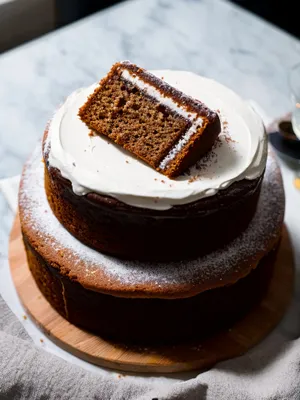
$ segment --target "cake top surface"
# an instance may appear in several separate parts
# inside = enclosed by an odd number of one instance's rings
[[[58,168],[63,176],[71,181],[74,192],[79,195],[93,192],[112,196],[125,203],[134,206],[160,210],[166,210],[175,205],[186,204],[214,194],[239,180],[246,179],[254,179],[261,175],[265,167],[267,151],[267,141],[263,124],[260,118],[251,107],[231,90],[212,80],[184,71],[168,71],[153,71],[151,72],[186,94],[205,103],[209,108],[218,112],[221,121],[222,131],[212,151],[184,174],[175,179],[169,179],[134,157],[106,138],[89,134],[89,129],[78,117],[78,110],[94,90],[96,85],[78,90],[69,96],[65,102],[56,112],[49,126],[46,149],[49,149],[49,165]]]
[[[38,250],[42,257],[54,265],[63,264],[68,270],[68,276],[75,277],[84,286],[91,289],[126,297],[162,297],[167,298],[191,296],[209,288],[233,282],[254,267],[260,259],[276,244],[281,232],[284,213],[284,194],[280,171],[273,155],[269,156],[256,213],[248,228],[237,238],[224,248],[197,259],[166,263],[154,263],[148,262],[126,261],[102,254],[84,245],[75,238],[61,225],[52,212],[46,197],[44,185],[44,165],[41,159],[41,145],[39,145],[24,168],[19,195],[19,205],[22,223],[22,228],[32,243],[40,242],[44,246],[39,246]]]

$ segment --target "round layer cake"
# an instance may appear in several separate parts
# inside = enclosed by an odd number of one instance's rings
[[[269,156],[257,208],[249,225],[241,235],[222,248],[204,256],[185,261],[169,262],[156,262],[126,261],[100,253],[82,244],[62,226],[51,210],[45,193],[44,176],[44,167],[39,146],[25,167],[22,175],[19,198],[20,220],[29,266],[38,286],[45,297],[56,310],[70,322],[114,340],[148,343],[176,342],[210,334],[216,330],[229,325],[248,310],[255,303],[260,300],[268,285],[281,233],[284,213],[284,193],[280,172],[273,155]]]
[[[175,179],[170,179],[154,170],[111,142],[105,137],[94,135],[78,117],[78,111],[96,86],[78,90],[70,96],[55,114],[44,135],[43,152],[45,163],[45,187],[49,203],[54,214],[66,229],[83,243],[101,252],[126,259],[152,261],[180,260],[207,254],[228,244],[245,230],[253,217],[257,206],[267,157],[267,142],[264,127],[260,118],[250,106],[229,89],[214,81],[187,72],[169,71],[153,71],[156,75],[183,92],[202,101],[210,108],[218,112],[221,121],[222,131],[212,151],[183,175]]]

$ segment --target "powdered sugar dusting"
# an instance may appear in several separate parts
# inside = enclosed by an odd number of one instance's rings
[[[152,263],[120,260],[116,258],[104,255],[85,246],[66,231],[53,214],[49,206],[44,189],[44,167],[42,161],[41,146],[39,145],[26,165],[23,174],[23,183],[20,190],[19,199],[23,220],[30,225],[36,236],[40,237],[44,246],[51,246],[57,253],[62,252],[62,257],[72,257],[73,265],[81,268],[91,275],[100,268],[109,281],[117,281],[121,289],[123,285],[137,290],[141,284],[150,283],[157,289],[167,283],[169,288],[173,285],[190,284],[198,285],[217,277],[222,280],[226,275],[239,270],[240,261],[266,250],[266,244],[272,243],[277,236],[282,224],[284,212],[284,194],[281,180],[279,178],[278,167],[274,157],[269,155],[261,194],[257,210],[255,215],[247,230],[240,236],[223,249],[214,252],[204,257],[187,261],[167,263]]]

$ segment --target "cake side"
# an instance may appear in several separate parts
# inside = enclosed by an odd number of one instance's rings
[[[101,80],[100,84],[79,111],[79,116],[87,125],[91,129],[110,138],[110,139],[147,163],[156,170],[170,177],[177,176],[198,160],[210,150],[221,130],[218,114],[210,110],[202,103],[184,94],[148,72],[128,62],[115,64],[107,76]]]
[[[122,258],[140,260],[181,260],[207,254],[215,249],[224,246],[246,229],[254,214],[259,196],[263,176],[255,180],[244,180],[236,183],[212,196],[184,205],[175,206],[168,210],[160,211],[130,206],[109,196],[89,192],[86,196],[77,196],[73,191],[71,183],[61,175],[59,170],[52,168],[48,162],[48,153],[44,149],[45,169],[45,188],[49,204],[54,214],[66,229],[82,242],[96,250]],[[184,235],[177,234],[184,231]]]
[[[256,269],[233,285],[225,286],[215,289],[209,290],[188,298],[178,298],[173,300],[154,298],[123,298],[97,292],[84,287],[75,278],[71,279],[58,271],[55,265],[41,257],[39,253],[35,250],[24,235],[25,248],[30,269],[37,284],[42,293],[53,307],[65,318],[74,324],[96,333],[108,339],[120,342],[139,344],[163,343],[167,344],[208,337],[222,329],[228,329],[233,323],[244,315],[262,299],[268,287],[272,273],[277,250],[276,245],[273,250],[260,261]],[[51,292],[46,288],[52,287],[52,281],[59,281],[61,286],[55,286]]]
[[[121,260],[113,257],[109,257],[86,246],[74,238],[59,222],[52,212],[46,197],[44,183],[44,166],[41,160],[40,149],[37,149],[30,161],[25,166],[21,182],[19,200],[20,219],[23,233],[30,244],[46,262],[50,264],[62,274],[70,279],[78,282],[87,289],[122,297],[134,297],[177,298],[190,297],[206,290],[233,283],[245,276],[257,265],[262,257],[272,249],[280,238],[284,213],[284,195],[281,177],[279,169],[274,158],[270,156],[268,162],[258,206],[250,224],[244,232],[227,245],[203,257],[173,262],[142,262]]]

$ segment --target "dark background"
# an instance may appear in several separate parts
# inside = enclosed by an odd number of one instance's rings
[[[123,1],[121,0],[28,0],[26,1],[16,1],[0,2],[0,54],[15,47],[82,18],[93,13]],[[300,26],[298,14],[299,0],[232,0],[230,1],[260,16],[300,39]],[[187,1],[201,2],[203,0],[183,0]],[[152,0],[141,0],[145,2]],[[178,0],[171,0],[175,3]]]
[[[298,0],[231,0],[232,2],[241,6],[282,28],[300,39],[300,20],[298,12],[299,5]],[[61,26],[88,15],[92,13],[117,3],[122,0],[56,0],[57,20],[57,26]]]
[[[232,0],[232,2],[237,4],[260,16],[292,34],[300,39],[299,6],[299,0],[259,0]]]

